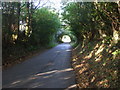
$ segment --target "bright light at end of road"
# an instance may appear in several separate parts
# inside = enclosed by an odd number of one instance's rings
[[[65,35],[62,37],[62,41],[65,42],[71,42],[71,38],[67,35]]]

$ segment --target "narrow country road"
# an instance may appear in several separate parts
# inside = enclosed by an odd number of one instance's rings
[[[39,55],[35,56],[30,59],[25,61],[20,64],[15,65],[15,66],[3,71],[3,88],[65,88],[74,87],[75,85],[75,77],[74,72],[71,66],[71,59],[70,61],[71,53],[71,46],[68,44],[63,43]]]

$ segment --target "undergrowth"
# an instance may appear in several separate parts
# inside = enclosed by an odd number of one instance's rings
[[[100,40],[102,41],[94,41],[83,44],[85,45],[80,45],[74,49],[73,50],[73,54],[72,52],[73,57],[72,62],[73,62],[72,64],[76,73],[76,77],[79,88],[119,88],[118,75],[118,62],[120,59],[120,49],[114,44],[104,42],[106,41]]]
[[[45,48],[39,45],[34,46],[30,45],[32,46],[28,45],[30,46],[26,47],[23,45],[17,45],[16,47],[12,46],[8,48],[10,49],[6,49],[6,50],[5,52],[5,48],[2,53],[3,53],[2,56],[2,62],[3,68],[6,68],[11,66],[15,64],[16,63],[20,63],[26,59],[28,57],[30,57],[34,55],[34,54],[44,50]],[[7,53],[7,54],[4,53],[8,52]]]

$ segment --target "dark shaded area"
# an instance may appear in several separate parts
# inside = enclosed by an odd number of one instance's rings
[[[56,90],[62,90],[66,88],[5,88],[1,90],[41,90],[39,89],[46,90],[51,90],[49,89]],[[72,90],[74,90],[73,88]],[[75,88],[75,90],[76,90],[76,89]]]

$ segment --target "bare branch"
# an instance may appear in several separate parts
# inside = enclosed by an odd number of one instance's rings
[[[49,2],[51,1],[47,0],[47,2],[46,2],[41,6],[39,6],[35,9],[37,9],[44,6],[45,5]]]
[[[40,4],[42,0],[39,0],[39,2],[37,6],[35,8],[36,10],[37,8]]]

